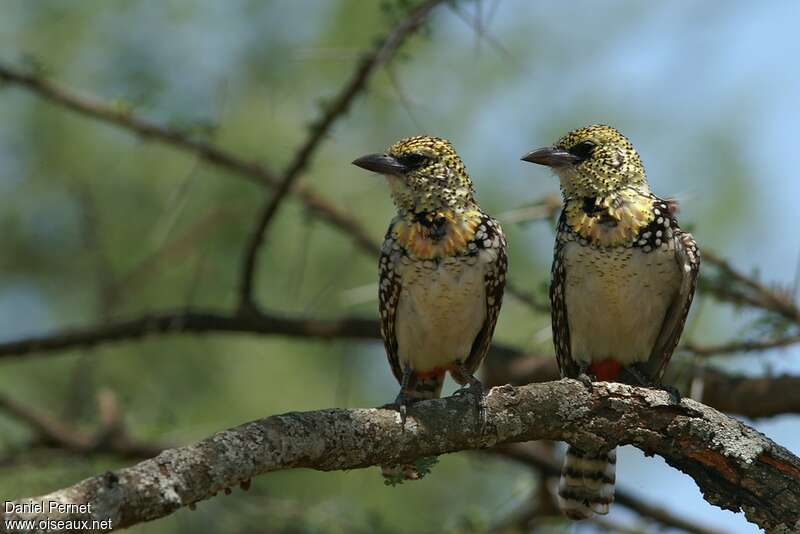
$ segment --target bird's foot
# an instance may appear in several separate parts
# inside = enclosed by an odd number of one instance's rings
[[[459,378],[466,378],[466,384],[461,388],[453,393],[454,396],[461,396],[468,393],[474,396],[476,400],[478,421],[481,435],[483,434],[487,423],[487,409],[488,407],[485,388],[482,382],[460,365],[458,369]]]
[[[678,405],[681,403],[682,397],[678,389],[670,385],[658,384],[648,378],[644,369],[639,364],[634,364],[628,368],[629,374],[642,386],[662,390],[668,393],[673,404]]]
[[[411,404],[412,399],[408,396],[405,389],[401,389],[400,393],[397,396],[394,403],[396,408],[400,415],[401,424],[404,428],[407,417],[407,408],[409,404]]]
[[[671,385],[662,385],[660,386],[656,386],[668,393],[673,404],[677,405],[681,404],[682,400],[682,396],[679,390],[675,387]]]
[[[579,363],[579,371],[576,379],[582,383],[591,394],[593,391],[593,384],[594,380],[593,376],[589,373],[589,363]]]
[[[584,372],[582,372],[575,378],[583,384],[590,393],[593,392],[593,380],[591,376]]]
[[[401,388],[395,400],[395,405],[400,415],[401,425],[404,428],[407,417],[407,406],[414,400],[408,395],[409,387],[413,375],[413,371],[410,366],[406,365],[403,370],[403,375],[401,381]]]

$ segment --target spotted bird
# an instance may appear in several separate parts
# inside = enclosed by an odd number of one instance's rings
[[[699,251],[691,234],[681,230],[676,220],[674,204],[655,196],[650,190],[640,157],[627,138],[609,125],[592,125],[569,132],[553,146],[536,150],[524,156],[522,160],[551,167],[560,180],[563,208],[557,230],[550,293],[555,351],[562,376],[590,380],[616,381],[649,386],[659,385],[669,360],[679,340],[694,294],[700,263]],[[570,446],[567,452],[558,491],[560,507],[566,515],[578,519],[607,513],[614,496],[616,450],[589,453]]]
[[[440,397],[446,371],[459,384],[473,389],[481,400],[481,413],[484,413],[484,390],[475,374],[489,348],[501,306],[507,265],[505,237],[499,224],[480,209],[474,197],[474,188],[461,159],[448,140],[425,135],[405,138],[392,145],[386,153],[368,155],[354,160],[355,165],[386,177],[397,213],[390,225],[381,248],[379,264],[379,307],[381,332],[391,369],[401,387],[396,402],[404,420],[407,405],[413,401]]]

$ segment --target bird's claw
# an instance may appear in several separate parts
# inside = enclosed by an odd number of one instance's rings
[[[593,380],[591,376],[585,372],[582,372],[575,378],[583,384],[590,393],[593,392]]]
[[[679,390],[675,387],[671,385],[661,385],[659,388],[668,393],[673,404],[680,405],[682,401],[682,396]]]
[[[475,377],[471,377],[469,383],[453,393],[454,396],[462,396],[469,393],[475,397],[477,406],[477,416],[481,434],[483,434],[487,423],[487,411],[488,405],[486,399],[485,389],[482,383]]]
[[[657,389],[659,389],[668,393],[673,404],[678,405],[681,403],[682,397],[678,389],[671,385],[658,384],[648,378],[640,366],[634,365],[629,368],[628,371],[640,384],[642,386]]]
[[[395,405],[400,416],[401,426],[405,427],[405,423],[407,418],[407,409],[409,402],[409,398],[402,389],[395,401]]]

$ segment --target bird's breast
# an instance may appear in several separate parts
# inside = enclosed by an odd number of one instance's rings
[[[589,362],[611,358],[625,365],[648,359],[664,321],[667,310],[678,291],[682,275],[675,257],[673,242],[666,242],[656,250],[645,252],[640,248],[626,247],[600,248],[583,245],[577,240],[565,244],[564,257],[566,275],[565,295],[573,358]]]
[[[606,247],[615,247],[633,242],[639,232],[654,220],[654,200],[648,195],[643,195],[633,190],[625,190],[603,198],[591,199],[584,198],[568,201],[565,207],[565,215],[566,223],[572,231],[593,246]]]
[[[393,237],[397,242],[410,256],[423,260],[440,259],[452,256],[468,253],[468,245],[473,239],[480,221],[481,215],[479,211],[475,210],[462,213],[446,211],[428,213],[422,221],[401,221],[396,224],[393,230]]]
[[[441,260],[424,260],[404,258],[406,264],[401,268],[402,285],[397,314],[397,337],[400,360],[416,370],[425,370],[437,367],[447,367],[457,359],[463,360],[469,355],[472,345],[486,318],[486,295],[484,281],[486,266],[480,255],[445,258]]]

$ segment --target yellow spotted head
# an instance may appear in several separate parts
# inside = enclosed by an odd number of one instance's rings
[[[629,140],[613,127],[605,125],[592,125],[571,131],[563,137],[553,146],[535,150],[526,155],[522,159],[529,162],[550,166],[560,179],[562,191],[565,197],[601,197],[628,188],[632,188],[648,190],[644,168],[638,154]]]
[[[448,140],[437,137],[422,135],[403,139],[395,143],[384,154],[370,154],[354,160],[354,164],[367,170],[385,175],[389,184],[394,202],[399,211],[409,213],[431,212],[443,209],[460,210],[466,209],[474,204],[474,193],[473,186],[462,161]]]

